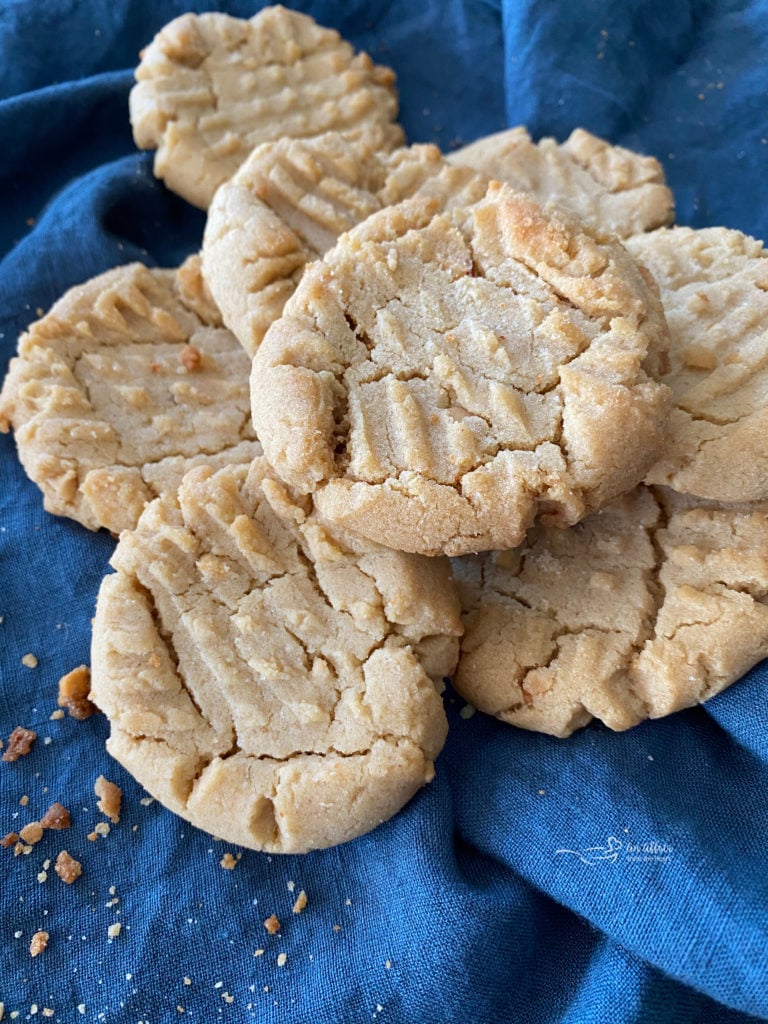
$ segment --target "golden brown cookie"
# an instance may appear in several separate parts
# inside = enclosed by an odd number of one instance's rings
[[[19,354],[12,361],[0,395],[0,430],[14,429],[19,456],[29,477],[42,489],[47,511],[73,518],[92,530],[103,526],[115,533],[135,525],[145,503],[160,493],[174,490],[185,471],[197,464],[221,465],[249,461],[262,452],[250,422],[248,377],[251,362],[231,333],[222,326],[220,316],[201,278],[199,257],[193,256],[178,270],[150,270],[139,263],[117,268],[67,292],[19,341]]]
[[[321,525],[308,499],[299,500],[268,473],[265,459],[256,459],[250,468],[195,469],[182,480],[177,497],[162,497],[146,508],[135,531],[124,532],[112,560],[116,573],[105,578],[98,600],[93,639],[91,696],[111,720],[108,749],[159,801],[197,826],[243,846],[275,852],[298,852],[340,843],[364,833],[395,813],[434,773],[433,763],[445,740],[447,724],[435,681],[454,670],[461,628],[458,603],[447,561],[422,559],[355,540]]]
[[[662,458],[649,471],[647,483],[667,485],[678,491],[725,502],[768,501],[768,319],[768,255],[761,243],[737,231],[719,227],[696,230],[681,227],[662,230],[628,241],[629,250],[651,270],[658,284],[671,336],[669,373],[663,378],[673,392],[673,406]]]
[[[465,633],[454,686],[474,706],[516,726],[565,737],[597,717],[614,730],[624,730],[648,718],[657,718],[704,701],[723,690],[768,654],[768,506],[729,506],[687,498],[667,489],[642,487],[568,531],[536,527],[519,549],[453,560],[454,572],[464,610]]]
[[[305,137],[332,130],[355,133],[371,129],[378,130],[387,149],[402,144],[403,132],[395,123],[399,108],[393,70],[374,64],[366,53],[358,53],[333,30],[321,27],[308,16],[278,5],[262,9],[248,21],[222,13],[184,14],[164,27],[142,53],[130,99],[130,117],[136,143],[141,149],[157,149],[153,171],[174,191],[202,209],[207,208],[217,187],[230,178],[255,145],[283,137]]]
[[[519,190],[529,192],[541,201],[551,200],[586,223],[624,238],[660,227],[672,221],[674,213],[673,195],[666,184],[662,167],[656,159],[613,145],[579,127],[560,146],[553,138],[543,138],[535,144],[524,127],[517,127],[482,138],[448,156],[450,162],[471,167],[491,178],[503,180]]]
[[[620,244],[499,183],[492,183],[480,200],[461,207],[421,196],[378,212],[342,237],[322,261],[309,266],[281,318],[269,330],[253,361],[252,414],[267,457],[280,477],[303,493],[313,493],[320,516],[377,542],[409,552],[457,554],[518,545],[536,517],[568,526],[632,487],[641,479],[660,448],[668,391],[653,378],[663,364],[667,335],[658,298]]]

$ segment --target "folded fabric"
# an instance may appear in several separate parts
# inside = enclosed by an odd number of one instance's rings
[[[59,800],[72,814],[70,829],[47,831],[28,853],[0,848],[5,866],[0,896],[0,999],[6,1018],[124,1022],[192,1020],[359,1022],[658,1022],[728,1024],[768,1018],[768,673],[760,666],[709,704],[617,735],[594,723],[566,741],[521,731],[467,710],[449,688],[445,697],[451,731],[434,780],[395,818],[354,843],[304,856],[267,856],[220,843],[159,807],[105,752],[105,718],[54,718],[59,677],[88,659],[95,596],[115,542],[43,511],[41,495],[19,466],[12,436],[0,435],[0,734],[5,743],[16,725],[39,734],[28,756],[0,764],[0,835],[19,831]],[[532,135],[565,138],[576,125],[661,159],[675,194],[680,224],[721,224],[768,238],[768,209],[762,200],[768,162],[768,2],[535,2],[531,0],[429,0],[425,3],[320,0],[293,4],[397,71],[406,137],[451,148],[511,124],[526,123]],[[0,370],[4,373],[20,332],[68,288],[120,263],[174,266],[199,246],[205,217],[153,179],[150,156],[135,151],[126,102],[139,50],[164,23],[186,10],[216,9],[247,18],[262,4],[242,2],[6,0],[0,11],[0,257]],[[123,788],[123,807],[118,824],[100,814],[93,785],[101,774]],[[82,863],[83,875],[69,886],[54,871],[61,849]],[[29,946],[36,932],[48,932],[46,947],[32,959]],[[274,935],[263,924],[274,914],[281,924]]]

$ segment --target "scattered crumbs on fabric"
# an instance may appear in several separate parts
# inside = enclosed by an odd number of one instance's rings
[[[467,720],[471,718],[475,714],[476,710],[471,704],[466,704],[460,709],[459,713],[461,718]]]
[[[392,965],[391,960],[387,959],[384,964],[385,968],[385,969],[390,970]]]
[[[277,961],[277,967],[283,967],[287,961],[287,953],[282,952],[278,954]]]
[[[34,933],[31,940],[29,950],[32,957],[36,957],[43,952],[46,948],[50,937],[48,932],[40,930]]]
[[[14,762],[20,758],[29,754],[34,743],[37,738],[37,733],[33,730],[27,729],[18,725],[9,736],[8,741],[7,748],[2,755],[2,760],[6,762]]]
[[[538,794],[542,796],[547,794],[545,789],[539,789],[538,792]]]
[[[260,956],[264,955],[265,950],[263,948],[259,948],[254,951],[254,957],[260,957]]]
[[[86,665],[82,664],[60,678],[58,684],[58,707],[69,711],[70,716],[78,720],[83,720],[90,717],[99,709],[89,700],[90,688],[90,670]]]
[[[82,867],[81,863],[71,856],[66,850],[62,850],[58,855],[54,866],[54,870],[61,880],[67,884],[71,884],[82,875]]]
[[[99,775],[94,785],[94,792],[98,798],[97,803],[97,808],[115,824],[119,823],[122,797],[122,791],[120,787],[106,779],[103,775]]]
[[[107,930],[108,936],[110,941],[119,936],[121,931],[122,926],[118,921],[109,925]]]
[[[301,889],[295,901],[292,909],[294,914],[299,914],[307,907],[308,899],[305,891]]]
[[[21,663],[26,667],[32,669],[36,668],[39,663],[37,658],[34,654],[30,652],[25,654],[21,659]]]
[[[234,870],[238,862],[237,858],[229,852],[226,852],[219,862],[221,867],[227,870]]]
[[[275,914],[272,914],[271,916],[264,920],[264,926],[269,934],[277,934],[280,930],[281,925],[279,920]]]
[[[25,794],[20,797],[19,802],[20,806],[26,806],[29,802],[29,796]]]
[[[53,711],[49,717],[49,720],[59,720],[65,717],[65,713],[63,709],[59,708]]]

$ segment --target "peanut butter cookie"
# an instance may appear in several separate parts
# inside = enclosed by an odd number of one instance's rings
[[[0,394],[0,430],[14,429],[20,459],[29,477],[42,489],[47,511],[72,518],[92,530],[103,526],[115,533],[134,526],[147,500],[175,488],[186,470],[202,462],[216,466],[249,461],[261,452],[249,419],[249,358],[226,328],[201,278],[199,258],[194,255],[178,270],[151,270],[138,263],[114,269],[68,292],[22,336]]]
[[[675,490],[723,502],[768,501],[768,331],[768,255],[761,243],[739,232],[720,227],[695,230],[678,226],[628,240],[630,251],[651,271],[659,286],[671,336],[669,372],[663,378],[673,392],[673,405],[662,458],[649,471],[647,483],[667,485]]]
[[[402,143],[403,132],[395,123],[399,108],[393,70],[374,64],[366,53],[358,53],[333,30],[321,27],[308,16],[278,5],[264,8],[248,21],[220,13],[184,14],[164,27],[142,53],[130,99],[130,117],[136,143],[141,149],[156,149],[154,172],[168,187],[195,205],[206,210],[217,187],[230,178],[256,144],[284,137],[305,137],[333,130],[355,133],[371,128],[381,129],[382,144],[392,148]]]
[[[637,484],[659,452],[669,391],[654,379],[663,366],[668,336],[657,295],[620,244],[495,181],[478,200],[462,206],[420,196],[380,211],[343,236],[321,261],[309,266],[282,316],[268,331],[253,361],[251,411],[268,459],[279,476],[302,493],[312,493],[322,518],[393,548],[427,554],[455,554],[516,546],[536,518],[569,526]]]
[[[641,487],[566,532],[538,526],[517,550],[456,559],[453,564],[464,612],[465,634],[454,686],[474,706],[516,726],[565,737],[597,717],[615,731],[698,704],[723,690],[768,654],[768,506],[730,506],[681,496],[668,489]]]
[[[146,508],[135,531],[123,533],[99,596],[93,634],[91,696],[111,720],[108,749],[157,799],[194,824],[232,842],[256,849],[290,853],[341,843],[371,829],[397,811],[434,775],[433,763],[445,740],[447,725],[436,682],[454,670],[461,628],[458,602],[446,560],[428,560],[387,550],[324,527],[307,499],[297,499],[270,474],[263,458],[248,467],[197,468],[184,477],[177,496],[163,496]]]

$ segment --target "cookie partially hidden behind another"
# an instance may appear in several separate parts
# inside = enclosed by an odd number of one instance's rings
[[[535,144],[524,127],[517,127],[482,138],[448,156],[449,162],[473,168],[489,177],[507,182],[517,189],[531,193],[541,201],[550,200],[586,223],[624,239],[662,226],[672,221],[674,210],[673,196],[665,181],[663,169],[656,159],[610,143],[580,128],[575,129],[564,143],[558,144],[553,138],[542,138]]]
[[[768,501],[768,256],[762,243],[737,231],[719,227],[696,230],[676,226],[627,241],[630,252],[652,272],[658,284],[671,336],[669,372],[663,378],[673,392],[673,405],[663,455],[647,475],[647,483],[664,484],[680,492],[725,502]]]
[[[564,737],[596,718],[618,731],[650,718],[657,718],[704,701],[723,690],[768,654],[768,506],[726,506],[683,497],[667,489],[642,487],[566,532],[537,527],[519,549],[454,560],[453,566],[464,610],[465,634],[454,686],[472,705],[513,725]]]
[[[265,460],[257,458],[250,468],[195,469],[183,479],[177,496],[158,499],[145,510],[135,531],[124,533],[111,562],[117,571],[102,582],[94,625],[91,697],[111,719],[110,751],[158,800],[196,825],[233,843],[274,852],[298,852],[340,843],[368,831],[400,809],[434,774],[433,763],[445,740],[447,725],[436,683],[454,670],[461,627],[458,604],[447,561],[422,559],[357,541],[320,524],[309,499],[297,499],[270,475]]]
[[[284,137],[305,137],[333,130],[355,134],[371,129],[380,130],[382,149],[401,145],[404,133],[396,123],[398,103],[393,70],[374,64],[366,53],[359,53],[334,30],[321,27],[311,17],[278,5],[264,8],[247,21],[223,13],[185,14],[166,25],[143,52],[136,73],[137,83],[130,95],[130,116],[135,140],[140,149],[157,149],[153,171],[168,187],[195,205],[206,210],[218,185],[229,179],[256,145]]]
[[[380,211],[343,236],[321,261],[309,266],[282,316],[269,330],[252,363],[252,412],[268,459],[282,480],[313,497],[323,519],[393,548],[426,554],[454,554],[515,547],[536,518],[569,526],[637,484],[660,451],[669,391],[654,378],[664,368],[668,335],[656,292],[619,243],[504,185],[491,183],[476,202],[456,206],[444,199],[419,197]]]
[[[105,527],[115,533],[134,526],[146,502],[163,492],[173,491],[188,468],[205,463],[216,466],[249,461],[262,452],[250,422],[248,377],[251,362],[232,334],[222,326],[220,315],[203,283],[198,256],[193,256],[178,270],[151,270],[138,263],[117,268],[69,291],[19,339],[19,355],[12,360],[0,397],[0,430],[14,429],[20,459],[29,477],[42,489],[47,511],[74,519],[91,529]]]

